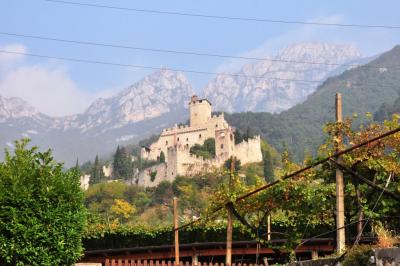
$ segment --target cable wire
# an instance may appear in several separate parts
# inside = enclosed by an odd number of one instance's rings
[[[291,20],[275,19],[259,18],[243,17],[225,16],[183,12],[171,11],[149,9],[135,8],[116,6],[95,4],[89,3],[85,3],[73,1],[59,0],[43,0],[43,1],[61,4],[90,7],[111,9],[116,10],[130,11],[137,12],[153,14],[172,15],[178,16],[193,17],[210,19],[214,19],[236,21],[256,22],[265,23],[293,24],[307,25],[322,26],[339,27],[354,28],[365,28],[369,29],[373,28],[388,29],[400,29],[400,26],[394,25],[384,25],[362,24],[355,24],[333,23],[329,23],[313,21],[305,21]]]
[[[324,80],[314,80],[294,79],[290,79],[274,77],[268,78],[270,77],[260,76],[248,75],[237,73],[221,73],[205,71],[194,70],[174,68],[159,67],[139,65],[126,64],[122,63],[109,62],[103,61],[82,59],[78,58],[64,57],[51,56],[47,55],[27,53],[21,52],[12,51],[0,50],[0,53],[11,54],[15,54],[41,58],[62,60],[65,61],[70,61],[74,62],[95,64],[116,66],[123,67],[136,68],[156,70],[169,70],[179,72],[198,74],[211,75],[233,76],[234,77],[251,78],[269,80],[289,81],[293,82],[316,83],[320,83]]]
[[[316,80],[296,79],[273,77],[258,76],[252,75],[247,75],[239,73],[222,73],[206,71],[177,68],[157,67],[152,66],[136,65],[120,63],[104,61],[83,59],[79,58],[52,56],[40,54],[36,54],[21,52],[14,51],[0,50],[0,53],[9,54],[15,54],[28,56],[33,57],[49,59],[53,59],[73,62],[104,65],[139,69],[162,70],[167,70],[186,73],[207,75],[222,76],[228,76],[239,78],[251,78],[265,80],[270,80],[283,81],[303,83],[313,83],[318,85],[323,83],[326,80]],[[391,85],[379,84],[364,84],[353,83],[349,84],[353,87],[358,86],[364,86],[366,85],[393,88],[391,87],[398,86],[395,84]],[[348,85],[342,85],[345,86],[350,86]]]
[[[0,32],[0,35],[12,36],[26,38],[42,40],[85,45],[124,49],[143,51],[163,53],[176,54],[189,55],[211,57],[245,60],[265,61],[276,62],[299,64],[322,65],[340,67],[360,67],[373,68],[380,69],[384,67],[388,69],[400,69],[400,67],[396,67],[374,66],[358,64],[336,63],[319,62],[311,61],[303,61],[293,60],[278,58],[266,58],[256,57],[238,56],[222,54],[215,53],[211,53],[192,51],[187,51],[167,49],[155,48],[133,46],[118,44],[107,43],[68,39],[53,37],[37,35],[16,33],[8,32]]]

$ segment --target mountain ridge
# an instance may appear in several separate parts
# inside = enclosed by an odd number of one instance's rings
[[[11,141],[23,137],[32,137],[32,144],[40,146],[44,149],[53,147],[56,158],[64,161],[69,165],[73,165],[78,157],[81,162],[93,158],[96,154],[105,155],[113,151],[117,145],[123,145],[138,141],[152,134],[158,134],[162,129],[187,120],[188,114],[186,105],[194,91],[184,75],[166,69],[151,74],[115,95],[108,98],[100,98],[93,102],[83,113],[61,118],[52,118],[27,107],[18,119],[4,119],[0,124],[0,143],[3,147],[12,145]],[[322,137],[321,126],[331,115],[334,91],[345,91],[349,83],[351,88],[355,87],[358,94],[362,92],[358,84],[363,84],[369,76],[374,78],[377,83],[387,78],[396,84],[397,76],[393,74],[391,70],[383,70],[377,69],[380,59],[382,64],[388,63],[393,66],[390,55],[385,54],[373,60],[375,68],[361,67],[353,68],[335,77],[329,78],[307,97],[306,101],[278,114],[262,113],[227,114],[228,121],[234,126],[244,131],[252,119],[256,119],[256,131],[268,140],[281,151],[284,142],[293,147],[297,151],[304,147],[314,147],[319,144]],[[374,99],[366,106],[374,113],[383,102],[389,102],[395,98],[393,88],[386,92],[376,88],[375,93],[384,93],[382,99],[373,95],[373,88],[367,86],[367,96]],[[361,71],[366,73],[360,75],[356,80],[347,80],[353,71]],[[306,135],[315,137],[315,140],[293,134],[297,130],[308,133]],[[353,103],[353,110],[366,111],[358,102]],[[248,121],[242,122],[239,116],[247,116]],[[398,53],[397,47],[387,53]],[[344,96],[346,106],[347,92]],[[9,111],[2,116],[9,116]],[[297,152],[300,157],[304,152]],[[309,123],[312,129],[307,129]],[[348,106],[345,113],[349,113]],[[309,116],[308,120],[303,117]]]

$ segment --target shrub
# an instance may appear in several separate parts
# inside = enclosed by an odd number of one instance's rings
[[[370,257],[374,254],[372,249],[370,245],[357,245],[350,249],[347,253],[345,257],[343,262],[343,266],[363,266],[368,265]]]
[[[393,234],[382,226],[381,224],[376,224],[373,228],[375,233],[376,233],[378,240],[377,244],[376,246],[380,248],[387,248],[394,247],[395,244],[399,242],[398,241],[394,235],[393,237]]]
[[[6,151],[5,161],[0,164],[0,265],[72,265],[81,255],[83,251],[81,238],[84,228],[86,213],[83,203],[83,194],[80,188],[79,175],[76,170],[64,171],[62,165],[54,161],[50,151],[44,152],[38,152],[36,147],[27,149],[28,140],[16,141],[13,155]]]

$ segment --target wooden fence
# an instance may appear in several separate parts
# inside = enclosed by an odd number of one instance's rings
[[[105,266],[174,266],[174,262],[173,261],[169,261],[161,260],[163,261],[155,260],[157,261],[149,260],[142,260],[144,261],[129,259],[106,259],[105,264]],[[211,263],[213,262],[205,263],[207,262],[200,263],[200,262],[193,266],[224,266],[224,263]],[[232,266],[261,266],[261,263],[260,265],[254,264],[248,263],[250,264],[244,263],[232,263]],[[192,263],[187,261],[185,262],[180,261],[180,266],[192,266]]]

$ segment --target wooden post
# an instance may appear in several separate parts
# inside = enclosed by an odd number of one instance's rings
[[[196,250],[193,250],[192,259],[192,266],[198,266],[198,254]]]
[[[227,210],[227,233],[226,252],[226,261],[225,265],[227,266],[231,266],[232,260],[232,232],[233,228],[232,221],[232,211],[229,207]],[[235,167],[235,160],[233,156],[231,156],[230,174],[229,183],[229,193],[231,193],[232,187],[233,178]]]
[[[336,217],[337,239],[337,253],[342,254],[345,250],[345,239],[344,216],[344,189],[343,172],[336,166]],[[340,93],[336,93],[336,122],[341,124],[342,120],[342,97]],[[338,152],[340,150],[340,146],[342,142],[342,136],[341,132],[338,132],[337,139],[337,146],[336,151]],[[341,161],[341,157],[335,159],[340,163]]]
[[[271,216],[272,215],[268,214],[267,219],[267,241],[270,241],[271,239]]]
[[[178,214],[178,200],[175,196],[173,199],[173,210],[174,222],[174,226],[175,242],[174,240],[175,246],[175,266],[179,266],[179,230],[176,229],[179,227]]]

